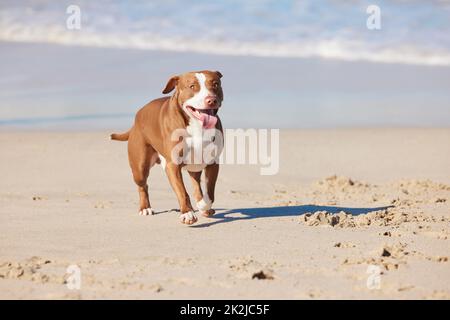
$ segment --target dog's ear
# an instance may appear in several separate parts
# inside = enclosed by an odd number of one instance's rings
[[[219,76],[217,77],[221,78],[224,76],[220,73],[222,72],[216,71],[214,72]]]
[[[178,83],[179,79],[179,76],[174,76],[170,78],[165,87],[163,91],[161,92],[164,94],[166,94],[170,92],[175,88]]]

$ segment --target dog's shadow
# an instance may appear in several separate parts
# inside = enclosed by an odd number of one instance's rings
[[[330,206],[308,205],[302,205],[300,206],[288,206],[266,207],[243,208],[228,210],[218,213],[209,218],[214,221],[199,224],[191,226],[194,228],[200,228],[209,227],[217,224],[226,223],[237,221],[254,219],[276,217],[298,216],[307,213],[312,213],[318,211],[326,211],[333,214],[343,211],[349,214],[356,216],[362,214],[366,214],[373,211],[384,210],[393,206],[374,207],[368,208],[354,208]],[[241,214],[238,216],[234,216],[231,214]],[[217,209],[218,211],[222,209]]]

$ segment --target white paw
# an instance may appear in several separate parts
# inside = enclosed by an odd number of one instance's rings
[[[196,222],[198,219],[196,215],[193,211],[190,211],[180,215],[180,219],[181,223],[187,224],[190,225]]]
[[[145,208],[147,209],[143,209],[139,211],[139,215],[144,216],[153,215],[154,213],[153,209],[151,208]]]
[[[202,200],[196,203],[198,210],[203,211],[207,211],[211,208],[212,204],[212,202],[208,199],[203,198]]]

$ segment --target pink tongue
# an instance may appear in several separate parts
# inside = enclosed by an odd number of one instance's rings
[[[202,121],[202,124],[203,128],[209,129],[214,128],[217,122],[217,117],[203,113],[201,113],[200,116],[200,121]]]

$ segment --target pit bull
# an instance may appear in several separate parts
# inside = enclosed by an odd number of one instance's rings
[[[190,225],[198,220],[183,182],[182,169],[187,170],[193,184],[194,196],[197,208],[201,214],[207,217],[215,213],[211,207],[214,200],[215,187],[219,171],[218,161],[189,164],[173,160],[173,153],[181,139],[173,139],[173,132],[182,129],[186,134],[183,138],[201,139],[202,133],[208,129],[215,129],[220,132],[218,138],[223,140],[223,131],[221,122],[217,114],[223,100],[223,93],[221,85],[222,74],[217,71],[197,71],[171,77],[162,92],[164,95],[174,91],[172,95],[153,100],[139,110],[136,115],[134,125],[128,132],[120,134],[111,134],[111,140],[128,141],[128,157],[134,181],[137,185],[140,199],[139,215],[150,215],[155,214],[149,202],[147,179],[149,175],[150,168],[157,164],[161,164],[164,168],[171,186],[178,199],[180,211],[180,221],[185,224]],[[205,174],[206,193],[203,193],[201,185],[201,177],[203,170]],[[181,150],[178,155],[182,155],[187,150]]]

